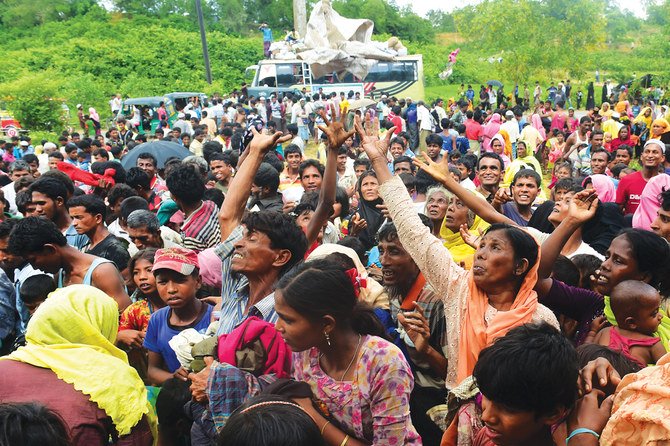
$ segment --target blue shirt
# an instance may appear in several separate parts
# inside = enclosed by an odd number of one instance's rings
[[[266,28],[261,28],[261,31],[263,35],[263,41],[266,42],[273,42],[272,31],[269,27],[264,27]]]
[[[174,373],[181,365],[178,360],[174,351],[169,345],[169,341],[175,336],[185,329],[192,328],[204,335],[210,323],[212,306],[205,304],[206,309],[203,315],[193,323],[188,326],[181,326],[177,327],[173,326],[168,322],[172,311],[170,307],[165,307],[158,310],[151,315],[144,341],[144,347],[151,351],[161,355],[170,373]]]
[[[72,224],[64,233],[68,244],[72,246],[81,251],[85,245],[89,244],[89,238],[84,234],[78,234],[76,230]]]

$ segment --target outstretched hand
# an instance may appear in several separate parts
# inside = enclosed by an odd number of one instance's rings
[[[331,119],[329,120],[326,112],[322,109],[319,113],[326,125],[318,125],[318,128],[325,133],[328,139],[328,147],[336,151],[341,147],[348,138],[354,136],[355,130],[346,130],[346,120],[347,110],[346,108],[341,111],[339,121],[336,119],[335,111],[331,108]]]
[[[577,193],[573,196],[569,206],[569,216],[580,223],[584,223],[594,217],[598,206],[598,197],[594,190],[584,190]]]
[[[395,131],[396,127],[393,127],[387,131],[385,137],[382,139],[379,138],[379,123],[378,118],[375,118],[371,125],[367,125],[365,129],[362,124],[359,116],[355,116],[355,129],[361,140],[361,145],[372,163],[381,159],[388,163],[387,155],[390,141]]]
[[[478,236],[470,232],[467,224],[462,224],[459,228],[460,235],[464,242],[468,245],[476,250],[479,246],[482,237],[484,233],[481,228],[477,230],[479,234]]]
[[[427,173],[436,180],[444,184],[454,180],[449,171],[449,164],[448,157],[444,156],[441,161],[437,163],[431,159],[426,153],[422,153],[421,155],[425,161],[421,161],[418,156],[413,160],[413,164]]]
[[[253,138],[249,144],[250,153],[259,153],[263,155],[267,153],[278,144],[288,141],[292,138],[292,134],[284,135],[279,131],[272,134],[266,134],[258,132],[256,128],[252,127]]]

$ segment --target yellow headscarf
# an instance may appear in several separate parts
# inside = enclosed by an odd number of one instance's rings
[[[647,129],[651,129],[652,119],[652,114],[648,115],[650,116],[645,116],[645,112],[648,110],[651,112],[651,107],[645,107],[640,110],[639,114],[635,117],[634,122],[635,123],[642,123],[646,124]]]
[[[660,126],[664,129],[663,130],[661,134],[666,134],[664,133],[670,132],[670,124],[666,119],[661,117],[662,118],[657,118],[653,121],[652,126],[656,125]],[[661,135],[656,135],[651,132],[651,138],[656,138],[660,136]]]
[[[154,433],[154,445],[157,439],[155,418],[147,397],[147,391],[136,370],[129,366],[126,353],[114,345],[118,328],[118,305],[113,299],[99,289],[85,285],[72,285],[53,292],[37,310],[28,323],[26,334],[27,345],[20,348],[10,355],[2,358],[23,362],[37,367],[51,369],[59,379],[73,385],[75,389],[90,397],[112,420],[120,436],[129,434],[145,414]]]
[[[448,249],[454,261],[458,264],[464,261],[466,269],[470,269],[472,265],[475,249],[468,245],[462,238],[459,231],[455,232],[446,227],[444,219],[440,229],[440,237],[443,241],[444,246]],[[485,231],[491,225],[475,214],[474,222],[467,231],[476,236],[480,235],[479,231]],[[447,191],[447,199],[450,200],[454,195]],[[471,192],[483,199],[482,195],[475,191],[469,191]]]

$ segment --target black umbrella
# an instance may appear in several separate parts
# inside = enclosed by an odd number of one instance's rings
[[[183,159],[193,154],[188,149],[176,143],[169,141],[164,141],[160,140],[158,141],[150,142],[141,144],[132,149],[121,161],[122,166],[127,170],[136,166],[138,156],[143,153],[149,153],[156,157],[158,163],[157,168],[163,168],[166,160],[172,157]]]
[[[500,87],[504,85],[499,81],[497,80],[489,80],[488,82],[487,80],[487,85],[496,87]]]

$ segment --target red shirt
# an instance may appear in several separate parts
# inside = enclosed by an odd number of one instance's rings
[[[473,119],[466,119],[464,123],[466,129],[465,134],[468,140],[478,141],[481,134],[482,129],[482,125]]]
[[[635,172],[635,173],[624,176],[619,183],[616,194],[616,203],[620,205],[624,205],[624,215],[633,214],[639,205],[640,201],[640,196],[648,181],[642,177],[642,172]]]
[[[396,115],[392,112],[390,112],[388,116],[388,118],[393,124],[396,127],[394,131],[394,135],[398,134],[402,131],[403,127],[403,122],[402,118]]]

